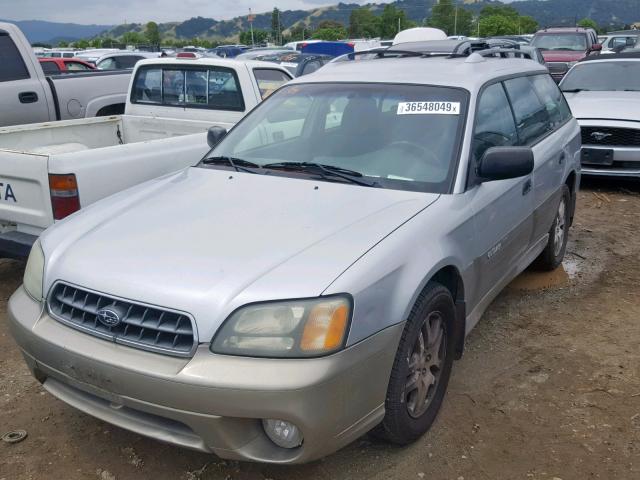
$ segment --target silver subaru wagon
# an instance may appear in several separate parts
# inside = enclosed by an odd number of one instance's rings
[[[541,268],[555,269],[563,259],[580,179],[580,130],[558,88],[542,65],[523,59],[493,58],[476,53],[464,58],[379,55],[375,58],[331,64],[311,75],[289,82],[229,132],[214,128],[208,133],[213,150],[194,167],[142,184],[82,210],[46,231],[30,253],[23,284],[8,303],[12,332],[32,372],[48,392],[84,412],[139,434],[227,458],[279,463],[306,462],[331,453],[371,430],[397,444],[413,442],[431,427],[443,400],[454,360],[462,354],[465,337],[503,287],[535,260]]]

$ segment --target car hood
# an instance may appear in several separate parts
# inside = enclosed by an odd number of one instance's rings
[[[544,58],[546,62],[571,62],[578,61],[582,59],[586,56],[586,52],[582,51],[578,51],[564,50],[558,51],[556,50],[552,51],[546,50],[548,51],[543,50],[542,53]]]
[[[59,279],[85,288],[136,301],[186,312],[195,316],[200,342],[208,342],[225,318],[239,306],[256,301],[318,296],[343,272],[378,242],[413,216],[437,200],[439,195],[374,188],[304,179],[238,173],[214,169],[192,168],[128,190],[89,207],[45,232],[42,243],[46,258],[45,292]]]
[[[569,104],[574,117],[578,119],[600,119],[623,120],[637,120],[640,109],[640,92],[608,91],[584,91],[575,93],[564,93]]]

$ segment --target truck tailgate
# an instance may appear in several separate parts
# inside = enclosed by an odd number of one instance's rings
[[[20,226],[25,225],[31,226],[26,233],[37,233],[37,229],[44,229],[52,223],[53,219],[49,190],[48,175],[48,156],[25,153],[19,151],[3,150],[0,153],[0,205],[0,231],[14,228],[17,223],[17,230],[23,230]]]

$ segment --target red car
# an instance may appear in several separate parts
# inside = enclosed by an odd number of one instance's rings
[[[88,63],[82,60],[74,58],[39,58],[39,61],[45,74],[55,74],[63,72],[73,72],[80,71],[95,70],[95,67]]]
[[[601,52],[602,46],[598,40],[597,34],[594,29],[577,27],[564,27],[560,28],[550,28],[539,31],[536,33],[530,45],[541,50],[549,71],[556,82],[560,81],[571,67],[584,58],[594,52]]]

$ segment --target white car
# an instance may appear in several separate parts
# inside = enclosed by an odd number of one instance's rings
[[[582,136],[581,162],[583,175],[618,177],[640,177],[640,52],[601,56],[591,56],[574,66],[565,77],[560,85],[575,117],[581,126]]]

